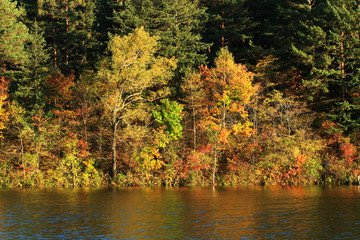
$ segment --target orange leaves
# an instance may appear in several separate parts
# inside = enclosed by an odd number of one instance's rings
[[[50,88],[49,101],[53,103],[57,107],[62,108],[67,107],[69,106],[68,101],[70,101],[73,97],[71,87],[73,87],[74,83],[75,76],[73,72],[67,77],[66,77],[59,73],[54,73],[56,74],[50,75],[46,81],[47,83]]]
[[[335,180],[341,182],[348,182],[357,181],[356,177],[357,177],[359,167],[358,165],[358,161],[354,161],[359,158],[358,152],[355,146],[351,141],[349,137],[344,136],[344,134],[339,128],[336,124],[330,121],[325,121],[322,125],[324,134],[328,140],[325,148],[327,160],[326,164],[328,168],[333,175]]]
[[[6,80],[4,76],[0,77],[0,96],[6,96],[7,98],[8,94],[8,91],[9,81]]]
[[[89,157],[90,155],[89,151],[87,150],[89,150],[89,146],[88,146],[87,142],[83,141],[85,140],[80,139],[79,141],[78,139],[77,145],[78,153],[78,157],[82,159],[83,158]]]
[[[4,108],[7,101],[8,95],[8,88],[9,82],[5,80],[5,77],[1,77],[0,80],[0,138],[2,138],[2,131],[5,127],[5,123],[8,119],[9,114],[7,110]]]
[[[296,158],[295,163],[295,167],[300,168],[301,168],[302,165],[306,162],[307,158],[308,157],[304,154],[299,154]]]
[[[208,157],[207,155],[213,152],[212,146],[209,144],[207,144],[207,145],[199,147],[196,151],[192,151],[192,152],[187,158],[187,162],[189,166],[190,169],[194,171],[198,171],[203,170],[209,167],[210,166]]]
[[[223,144],[226,144],[228,142],[229,134],[230,136],[230,131],[224,128],[220,130],[219,138],[219,142]]]
[[[209,129],[213,132],[218,132],[218,142],[223,143],[227,143],[231,134],[242,134],[247,136],[251,136],[253,132],[251,130],[251,123],[248,119],[247,112],[244,106],[250,103],[251,97],[256,93],[256,87],[252,86],[253,73],[247,71],[246,67],[244,65],[235,63],[232,54],[225,48],[221,49],[217,59],[215,61],[215,67],[210,69],[203,66],[200,67],[201,85],[205,92],[203,99],[204,108],[202,110],[204,119],[201,125]]]
[[[207,138],[206,142],[210,142],[212,152],[202,153],[195,151],[188,159],[193,165],[191,169],[195,171],[201,170],[202,166],[199,162],[212,162],[213,172],[213,184],[215,180],[217,161],[221,162],[221,158],[225,158],[228,155],[239,153],[239,141],[241,141],[241,137],[250,137],[254,132],[253,128],[246,109],[246,105],[250,103],[252,96],[256,93],[256,88],[252,84],[254,75],[246,69],[244,65],[235,63],[232,55],[226,48],[222,48],[219,54],[215,61],[215,67],[211,68],[204,66],[200,66],[199,74],[191,74],[186,81],[189,85],[184,88],[191,98],[190,102],[193,114],[194,133],[197,125],[201,131],[193,135],[195,140],[195,136]],[[198,115],[199,119],[194,118]]]
[[[344,160],[349,164],[350,164],[355,160],[358,155],[356,148],[350,141],[349,137],[344,137],[343,135],[338,128],[338,126],[333,122],[329,121],[325,121],[322,125],[323,129],[328,136],[328,141],[327,148],[328,152],[335,156],[340,160]]]
[[[73,91],[75,75],[72,73],[66,77],[59,73],[54,74],[49,76],[46,81],[50,89],[48,96],[48,100],[55,108],[51,111],[60,119],[67,119],[68,123],[73,124],[75,120],[79,113],[79,111],[75,111],[72,107],[72,102],[74,98],[74,93]]]
[[[357,151],[354,145],[349,142],[350,141],[346,141],[342,143],[341,142],[340,148],[342,152],[342,158],[349,163],[353,162],[356,159],[357,155]]]

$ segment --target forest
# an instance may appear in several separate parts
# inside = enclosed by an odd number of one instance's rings
[[[80,187],[113,185],[118,186],[188,186],[258,184],[267,185],[358,184],[360,139],[360,1],[349,0],[67,0],[0,0],[0,187]]]

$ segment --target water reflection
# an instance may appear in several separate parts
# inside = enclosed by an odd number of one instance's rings
[[[245,187],[241,188],[169,188],[140,188],[104,190],[83,189],[79,190],[0,190],[0,239],[146,239],[267,239],[334,239],[355,238],[360,235],[360,192],[358,187]]]

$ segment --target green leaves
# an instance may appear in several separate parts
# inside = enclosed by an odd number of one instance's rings
[[[20,20],[24,13],[23,9],[19,9],[17,6],[17,1],[7,0],[2,0],[0,3],[0,69],[0,74],[7,70],[3,69],[4,65],[8,68],[15,68],[20,65],[24,64],[28,57],[24,47],[27,42],[28,42],[30,37],[28,29]]]
[[[206,57],[204,53],[209,45],[202,42],[200,32],[202,28],[201,26],[205,15],[205,9],[200,7],[196,1],[182,0],[157,0],[153,1],[147,0],[126,0],[121,10],[114,13],[114,20],[115,24],[119,24],[118,28],[114,29],[116,33],[122,35],[130,33],[136,28],[142,27],[153,36],[158,36],[159,44],[157,51],[159,55],[169,58],[174,57],[178,60],[178,70],[183,76],[187,67],[194,68],[206,62]]]
[[[161,99],[161,103],[162,104],[157,107],[158,110],[152,112],[155,119],[159,124],[164,126],[166,127],[164,131],[166,132],[170,140],[176,140],[182,138],[182,134],[183,128],[181,124],[183,106],[180,104],[174,101],[170,101],[169,99],[163,99],[162,101]]]

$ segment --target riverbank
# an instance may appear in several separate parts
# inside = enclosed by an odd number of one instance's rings
[[[0,170],[0,188],[29,188],[48,187],[52,188],[73,187],[135,187],[139,186],[146,187],[173,186],[171,187],[184,186],[213,186],[213,181],[212,176],[205,171],[192,171],[186,175],[165,175],[165,170],[160,174],[149,175],[136,172],[118,173],[115,179],[111,179],[109,174],[105,174],[93,168],[85,167],[74,174],[70,174],[60,169],[50,169],[43,171],[39,169],[33,170],[24,170],[19,168],[11,169],[6,169],[6,165],[1,165]],[[254,166],[249,164],[245,164],[235,172],[218,173],[215,177],[215,186],[248,186],[252,185],[281,186],[291,186],[328,185],[357,185],[359,182],[357,176],[348,174],[341,178],[333,173],[326,174],[325,169],[316,170],[304,167],[296,169],[288,170],[271,167],[262,162],[261,164]]]

